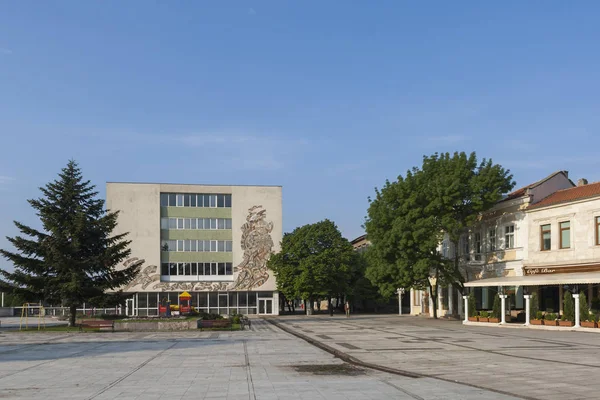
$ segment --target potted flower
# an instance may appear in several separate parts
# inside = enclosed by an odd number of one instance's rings
[[[496,296],[494,298],[494,304],[492,307],[492,312],[490,316],[489,322],[496,324],[500,322],[500,297]]]
[[[543,324],[546,326],[558,326],[557,316],[556,314],[551,312],[549,313],[547,312],[544,316]]]
[[[543,325],[544,321],[544,317],[543,312],[538,310],[533,320],[532,318],[530,321],[531,326],[532,325]]]
[[[479,316],[479,322],[488,322],[489,320],[489,313],[486,311],[480,311]]]

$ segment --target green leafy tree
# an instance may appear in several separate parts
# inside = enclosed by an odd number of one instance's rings
[[[500,299],[498,295],[495,295],[494,298],[492,313],[492,317],[495,318],[501,318],[501,304]]]
[[[352,269],[357,261],[356,254],[350,242],[342,236],[336,225],[331,221],[326,219],[322,221],[297,228],[292,232],[284,235],[281,245],[281,251],[271,256],[268,265],[277,278],[278,289],[289,299],[299,298],[310,301],[311,310],[314,300],[320,298],[327,298],[329,302],[329,309],[332,310],[331,299],[348,292]]]
[[[380,293],[377,286],[374,285],[366,276],[370,260],[370,248],[366,248],[368,249],[362,253],[356,253],[356,261],[352,265],[350,277],[349,288],[347,295],[350,304],[362,303],[363,310],[366,306],[367,302],[373,302],[377,306],[387,303],[387,300]]]
[[[590,311],[587,298],[584,292],[582,290],[579,295],[579,304],[580,320],[583,321],[588,321],[590,318]]]
[[[40,188],[43,197],[28,201],[41,220],[42,229],[39,230],[14,221],[22,235],[7,239],[18,251],[0,250],[0,254],[14,264],[14,271],[0,270],[0,290],[9,292],[29,302],[43,302],[70,307],[70,324],[75,325],[76,308],[86,302],[97,305],[119,302],[122,298],[119,288],[131,281],[138,272],[139,266],[134,265],[122,268],[116,268],[130,254],[129,241],[125,239],[127,234],[111,235],[117,224],[118,212],[105,211],[103,200],[97,198],[95,187],[89,181],[85,181],[76,162],[71,160],[59,175],[58,179]]]
[[[365,227],[372,248],[371,261],[366,276],[377,286],[384,297],[389,298],[400,288],[428,289],[433,303],[437,304],[438,290],[445,282],[445,277],[449,275],[445,270],[451,264],[436,250],[443,235],[436,223],[437,215],[428,211],[429,201],[427,194],[427,177],[419,169],[415,168],[407,172],[405,177],[399,176],[396,182],[387,182],[381,190],[376,189],[376,197],[370,201]],[[434,318],[437,318],[437,307],[433,307]]]
[[[574,301],[572,295],[569,291],[565,291],[563,298],[563,313],[562,320],[565,321],[574,321]]]
[[[456,152],[453,154],[445,153],[424,157],[422,169],[427,185],[421,189],[426,191],[428,205],[426,211],[436,217],[436,228],[446,233],[454,249],[452,267],[441,269],[445,274],[445,280],[455,285],[462,294],[464,290],[464,283],[465,277],[460,269],[460,257],[459,248],[460,238],[475,224],[482,213],[488,210],[501,200],[503,195],[511,190],[515,184],[509,171],[487,159],[478,162],[475,152],[469,154]]]

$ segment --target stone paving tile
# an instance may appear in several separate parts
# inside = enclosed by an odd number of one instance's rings
[[[548,331],[494,327],[465,326],[458,322],[434,320],[427,318],[389,315],[381,316],[366,316],[341,317],[315,316],[308,318],[299,316],[278,318],[276,322],[293,330],[292,324],[332,338],[328,340],[314,334],[306,335],[317,341],[366,362],[441,378],[533,398],[590,398],[598,398],[599,390],[592,390],[591,386],[600,370],[600,336],[591,333],[567,331]],[[348,329],[352,329],[352,335],[347,335]],[[344,342],[353,346],[341,346]],[[488,398],[496,398],[497,393]]]
[[[297,372],[293,366],[343,364],[340,360],[323,351],[300,340],[261,320],[254,320],[252,331],[219,333],[218,338],[211,334],[197,331],[132,333],[23,333],[2,331],[0,335],[0,398],[31,399],[190,399],[307,399],[442,399],[454,398],[470,400],[490,398],[507,399],[511,397],[448,382],[425,379],[412,379],[367,369],[362,375],[316,375]],[[348,342],[338,330],[348,326],[340,324],[332,329],[332,338],[341,337]],[[396,352],[391,351],[388,360],[393,361]],[[429,368],[429,363],[438,361],[429,359],[423,368]],[[369,335],[376,341],[378,333]],[[312,327],[313,332],[323,333]],[[358,335],[365,330],[356,330]]]

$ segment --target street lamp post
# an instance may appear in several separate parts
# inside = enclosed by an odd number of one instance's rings
[[[402,315],[402,296],[405,292],[405,289],[403,288],[398,288],[397,290],[399,305],[399,315]]]

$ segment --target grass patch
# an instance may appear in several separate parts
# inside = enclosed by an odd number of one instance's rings
[[[28,329],[24,327],[20,331],[18,328],[14,329],[6,330],[6,332],[78,332],[80,328],[76,327],[70,327],[66,325],[57,326],[53,326],[41,327],[38,331],[38,327],[29,325]]]
[[[233,330],[231,331],[241,330],[241,324],[232,324],[232,328],[202,328],[202,331],[228,331]]]

